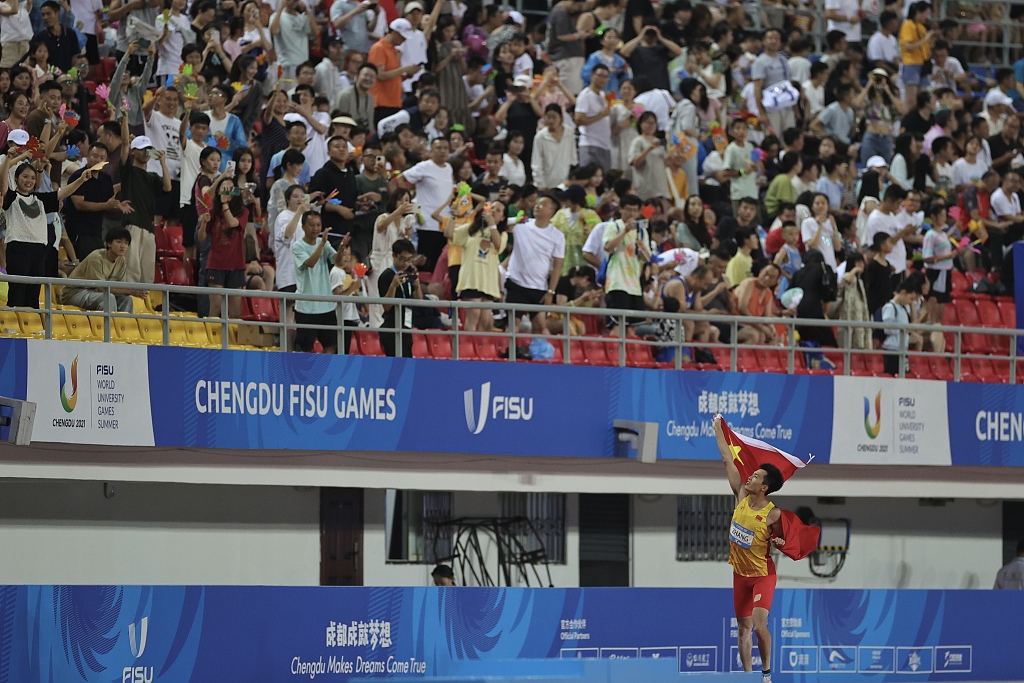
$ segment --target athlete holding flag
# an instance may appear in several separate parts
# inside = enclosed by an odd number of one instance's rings
[[[714,416],[713,423],[717,444],[725,465],[728,479],[736,500],[730,531],[730,563],[734,571],[734,604],[738,628],[738,649],[744,671],[752,672],[752,632],[757,635],[758,648],[762,659],[762,683],[771,683],[771,639],[767,621],[776,584],[776,569],[769,550],[773,544],[794,559],[802,559],[817,547],[820,529],[806,526],[792,513],[777,508],[767,497],[781,488],[785,480],[806,463],[761,441],[740,436],[731,430],[720,414]]]

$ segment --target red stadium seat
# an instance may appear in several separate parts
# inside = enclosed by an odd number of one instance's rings
[[[160,258],[161,269],[162,269],[165,281],[168,284],[180,286],[189,286],[191,283],[191,279],[188,275],[185,265],[180,259],[167,257]]]
[[[1005,381],[998,376],[994,367],[989,359],[976,359],[970,359],[970,369],[977,381],[985,383],[1000,383]]]
[[[432,358],[426,336],[420,333],[414,333],[412,336],[412,358]]]
[[[651,349],[653,347],[637,343],[628,343],[626,349],[626,362],[628,367],[651,368],[655,367],[655,363],[653,359]]]
[[[955,299],[971,291],[971,282],[967,275],[955,269],[951,271],[951,297]]]
[[[280,322],[280,314],[277,300],[264,298],[250,297],[245,297],[243,300],[241,316],[243,320],[266,322]]]
[[[385,354],[380,342],[378,333],[374,331],[359,330],[354,333],[354,341],[358,346],[360,355],[365,356],[384,356]]]
[[[956,314],[962,326],[975,327],[983,326],[974,301],[962,298],[953,301],[953,306],[956,310]],[[990,353],[994,347],[993,338],[989,336],[975,333],[963,333],[962,351],[966,353],[983,354]]]
[[[761,368],[765,371],[785,374],[788,370],[788,360],[785,351],[777,350],[768,350],[760,349],[756,351]]]
[[[931,359],[927,357],[914,354],[909,356],[909,374],[918,379],[930,380],[935,378],[932,368],[930,363]]]
[[[937,380],[948,381],[953,381],[954,377],[952,368],[950,362],[945,358],[937,357],[928,358],[932,376]]]
[[[167,257],[182,258],[186,252],[183,243],[183,227],[180,225],[157,225],[154,232],[156,243],[157,255],[161,257]]]
[[[466,336],[460,336],[458,342],[459,360],[479,360],[475,338]],[[452,342],[453,355],[454,357],[454,342]]]
[[[477,337],[471,338],[475,348],[476,354],[478,359],[484,361],[497,361],[501,359],[495,337]],[[465,339],[460,337],[460,357],[461,355],[461,344]]]
[[[617,338],[606,337],[605,346],[605,353],[610,363],[614,366],[620,366],[620,346]]]
[[[452,356],[452,347],[451,338],[446,335],[436,334],[426,335],[428,348],[430,353],[430,357],[437,359],[451,360]]]
[[[763,369],[761,364],[758,359],[758,352],[747,348],[737,347],[737,371],[742,372],[759,372]]]
[[[583,347],[587,364],[597,366],[610,366],[618,364],[608,358],[605,343],[599,338],[589,338],[583,340]]]
[[[579,339],[570,340],[570,352],[569,363],[575,365],[583,365],[587,363],[583,341]]]
[[[996,303],[1004,327],[1009,328],[1016,328],[1016,310],[1014,301],[1001,300]]]

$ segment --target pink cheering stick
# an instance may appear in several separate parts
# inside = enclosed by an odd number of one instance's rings
[[[102,83],[96,86],[95,93],[97,99],[102,100],[106,100],[109,98],[110,90],[108,85]]]
[[[964,236],[961,240],[959,244],[959,249],[969,248],[976,253],[981,254],[982,252],[973,245],[979,244],[982,240],[976,240],[972,242],[969,237]]]

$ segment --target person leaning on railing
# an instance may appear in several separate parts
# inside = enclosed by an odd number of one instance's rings
[[[392,246],[393,265],[382,272],[378,277],[377,285],[381,298],[396,299],[423,299],[423,293],[417,270],[412,264],[417,252],[412,243],[406,239],[397,239]],[[379,335],[381,344],[387,356],[396,357],[399,334],[401,334],[401,356],[412,358],[412,338],[409,332],[400,333],[395,331],[396,327],[405,330],[412,329],[412,308],[406,306],[402,310],[402,319],[398,321],[396,315],[397,308],[392,304],[384,304],[383,322]]]
[[[132,238],[129,231],[121,226],[110,229],[104,239],[106,248],[92,251],[72,272],[69,279],[116,282],[122,283],[127,282],[128,269],[126,255],[131,247]],[[147,291],[121,288],[96,288],[92,289],[72,286],[69,281],[61,290],[61,302],[66,305],[76,306],[88,310],[104,310],[130,313],[134,312],[132,295],[143,297],[147,296]]]

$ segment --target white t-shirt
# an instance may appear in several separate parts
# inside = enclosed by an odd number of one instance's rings
[[[1015,192],[1008,197],[1001,186],[990,196],[990,207],[992,215],[996,219],[1000,219],[1005,216],[1018,215],[1022,213],[1021,204],[1019,197]]]
[[[883,232],[890,236],[895,235],[899,230],[895,217],[876,208],[869,216],[865,230],[865,245],[872,245],[875,233]],[[896,274],[906,271],[906,247],[902,239],[893,244],[892,250],[887,256],[887,261],[893,267]]]
[[[438,224],[431,216],[437,208],[446,202],[454,184],[452,167],[448,163],[439,166],[429,159],[417,164],[410,169],[404,172],[402,177],[416,188],[416,201],[423,210],[424,223],[418,230],[435,231],[441,230]]]
[[[964,74],[965,72],[963,67],[959,60],[948,55],[942,67],[932,61],[932,72],[930,78],[932,90],[942,87],[949,87],[956,90],[957,86],[955,78]]]
[[[191,29],[191,25],[188,17],[180,14],[176,16],[170,15],[166,17],[162,14],[156,18],[156,29],[163,31],[165,24],[168,28],[168,34],[165,40],[159,45],[159,57],[157,66],[154,72],[156,76],[165,76],[178,73],[182,62],[182,48],[188,42],[194,42],[194,33]]]
[[[504,154],[502,167],[499,172],[500,176],[506,178],[510,184],[521,186],[525,185],[527,179],[524,162],[520,159],[514,159],[507,154]]]
[[[790,79],[801,83],[810,79],[810,74],[811,64],[810,60],[802,56],[792,57],[788,60],[788,65],[791,75]]]
[[[604,254],[603,237],[605,222],[601,222],[593,228],[582,249],[583,253],[587,253],[596,257],[599,262],[604,259]]]
[[[328,160],[326,136],[318,132],[307,121],[307,145],[303,152],[307,162],[311,176],[323,167]],[[314,112],[313,119],[325,127],[328,135],[331,129],[330,115],[323,112]]]
[[[513,77],[518,75],[525,74],[532,78],[533,78],[534,62],[528,51],[523,54],[514,61],[512,69],[513,71]]]
[[[397,48],[400,53],[400,66],[419,65],[426,64],[428,60],[427,53],[427,41],[422,31],[417,30],[414,36],[406,39],[404,43]],[[412,92],[414,84],[424,72],[422,68],[412,76],[404,80],[402,85],[404,92]]]
[[[546,291],[549,287],[549,278],[553,259],[565,257],[565,235],[551,224],[544,228],[538,227],[532,218],[514,228],[515,237],[513,249],[509,264],[508,279],[523,287],[535,290]]]
[[[588,125],[579,126],[580,134],[578,143],[580,147],[594,147],[610,151],[611,137],[611,116],[606,116]],[[577,113],[581,113],[587,116],[595,116],[604,110],[608,104],[602,94],[596,93],[588,86],[578,95],[575,109]]]
[[[816,86],[809,80],[802,82],[802,90],[808,102],[810,110],[810,117],[816,117],[824,108],[824,86]],[[756,111],[756,107],[755,109],[750,111]]]
[[[642,105],[645,110],[654,112],[657,118],[659,131],[668,131],[670,126],[670,111],[676,104],[670,93],[664,90],[658,89],[653,89],[636,97],[635,102]]]
[[[978,160],[972,164],[964,158],[957,159],[953,164],[953,180],[954,186],[971,185],[980,180],[982,176],[988,169],[988,165],[979,156]]]
[[[877,31],[871,37],[868,42],[867,49],[867,59],[872,62],[879,60],[894,63],[898,62],[901,55],[901,51],[897,37],[894,35],[885,36],[881,31]]]
[[[183,151],[181,165],[181,183],[179,199],[180,206],[187,206],[192,200],[192,191],[201,169],[200,164],[200,155],[204,147],[199,145],[195,141],[190,139],[187,143],[186,147]]]
[[[834,247],[835,233],[831,217],[821,227],[821,238],[815,248],[823,255],[825,262],[834,270],[837,266]],[[805,245],[817,234],[819,222],[813,217],[809,217],[802,222],[801,229],[801,236]]]
[[[861,42],[861,27],[860,22],[854,23],[828,20],[827,31],[838,30],[846,34],[848,43]],[[859,0],[826,0],[825,6],[826,10],[837,10],[841,15],[849,17],[854,17],[861,8]]]
[[[339,303],[337,306],[337,315],[339,321],[359,322],[360,320],[356,304],[352,303]],[[343,269],[335,265],[331,267],[330,276],[330,286],[333,294],[335,289],[344,285],[348,275]]]
[[[96,12],[103,12],[103,5],[101,0],[70,0],[71,10],[76,19],[76,23],[75,28],[83,33],[90,35],[96,35]]]
[[[275,282],[278,289],[288,286],[297,284],[295,262],[291,254],[291,245],[302,238],[303,232],[301,225],[297,226],[291,240],[285,240],[285,231],[295,212],[283,208],[277,215],[272,234],[272,248],[274,252],[277,266]]]
[[[703,168],[703,172],[704,184],[712,186],[720,186],[719,182],[712,174],[719,171],[724,170],[724,161],[720,153],[716,149],[708,154],[704,161]]]
[[[181,149],[179,135],[181,120],[177,118],[166,117],[154,108],[145,124],[145,133],[151,140],[155,149],[164,150],[166,154],[166,163],[168,171],[172,180],[179,180],[181,173]],[[160,174],[162,169],[158,160],[150,160],[147,165],[147,170],[154,173]]]

